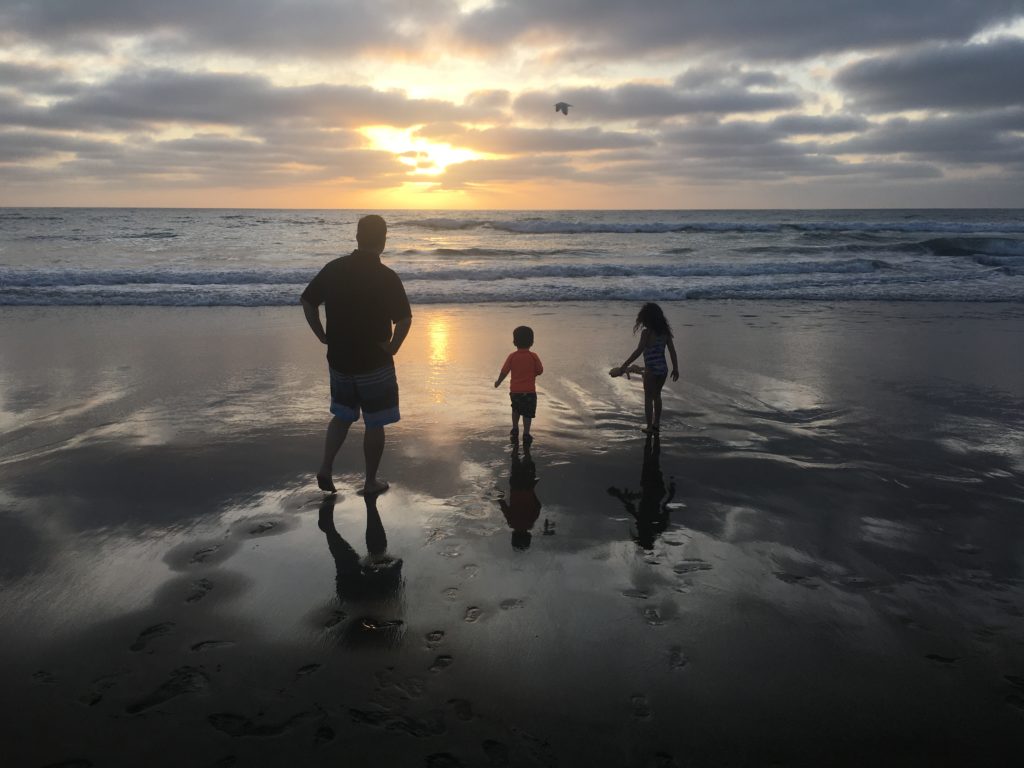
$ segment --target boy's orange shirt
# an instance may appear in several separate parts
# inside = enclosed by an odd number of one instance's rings
[[[543,367],[539,357],[529,349],[518,349],[508,356],[501,370],[501,376],[511,373],[510,388],[510,393],[526,393],[535,392],[535,377],[543,372]]]

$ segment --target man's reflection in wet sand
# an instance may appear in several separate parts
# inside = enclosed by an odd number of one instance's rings
[[[621,501],[636,520],[636,535],[633,540],[644,550],[652,550],[656,537],[667,529],[669,522],[669,506],[675,494],[675,485],[674,480],[666,487],[660,464],[660,438],[656,435],[649,435],[645,442],[641,475],[641,488],[640,492],[610,487],[607,492]]]
[[[531,456],[529,446],[524,446],[521,460],[518,443],[513,449],[509,478],[510,491],[507,499],[500,499],[499,504],[508,524],[512,530],[511,540],[513,548],[520,550],[528,549],[532,539],[531,529],[537,520],[542,506],[534,489],[537,483],[536,468]]]
[[[366,523],[365,538],[367,555],[361,558],[355,549],[339,534],[334,521],[334,511],[338,498],[335,494],[325,498],[319,509],[319,528],[325,533],[330,551],[336,565],[336,588],[339,601],[346,613],[353,612],[352,616],[346,617],[346,624],[342,633],[342,641],[348,644],[391,644],[400,638],[403,622],[397,616],[400,606],[399,596],[402,584],[402,560],[387,554],[387,537],[377,506],[379,494],[369,494],[364,497],[366,508]]]

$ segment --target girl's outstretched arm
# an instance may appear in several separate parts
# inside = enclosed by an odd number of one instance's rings
[[[641,333],[637,347],[618,370],[623,371],[636,359],[641,355],[648,342],[650,331],[646,327]]]
[[[671,335],[667,341],[667,345],[670,355],[672,363],[672,368],[671,377],[673,381],[678,381],[679,375],[677,355]]]

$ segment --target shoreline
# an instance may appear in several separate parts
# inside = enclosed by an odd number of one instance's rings
[[[606,376],[631,348],[636,303],[420,306],[397,363],[404,420],[389,432],[382,473],[393,485],[375,504],[391,560],[378,559],[379,531],[358,495],[359,426],[338,457],[339,499],[327,514],[312,479],[326,418],[325,362],[296,308],[0,310],[0,426],[2,669],[9,683],[0,700],[18,742],[3,745],[16,764],[43,765],[76,758],[100,765],[251,765],[348,759],[359,753],[392,764],[722,765],[778,760],[792,764],[924,763],[995,758],[1023,746],[1024,610],[1019,502],[1024,496],[1024,363],[1016,353],[1024,312],[956,304],[957,314],[888,303],[862,309],[760,302],[666,305],[681,359],[681,382],[666,386],[664,434],[656,457],[640,433],[639,384]],[[527,547],[516,547],[506,505],[522,477],[507,440],[507,394],[491,385],[523,316],[534,327],[545,370],[531,456],[540,506]]]

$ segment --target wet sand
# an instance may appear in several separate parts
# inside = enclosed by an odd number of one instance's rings
[[[1016,305],[708,303],[667,305],[682,363],[682,379],[666,388],[664,429],[658,445],[643,437],[640,383],[606,375],[631,350],[634,305],[417,306],[413,332],[398,359],[404,421],[390,431],[382,472],[393,488],[370,502],[358,496],[361,428],[356,427],[337,461],[338,497],[325,501],[313,478],[327,416],[323,354],[295,309],[0,309],[0,660],[4,766],[179,766],[322,765],[496,766],[947,765],[1016,763],[1024,747],[1024,309]],[[545,368],[530,456],[508,445],[508,395],[491,387],[517,324],[532,324]]]

